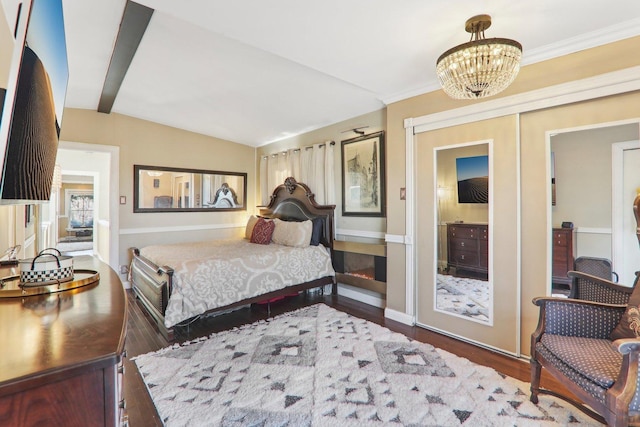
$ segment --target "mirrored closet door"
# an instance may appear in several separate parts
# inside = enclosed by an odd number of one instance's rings
[[[518,277],[517,184],[517,138],[515,117],[505,117],[497,119],[424,132],[416,136],[415,148],[416,164],[416,269],[417,281],[416,308],[418,325],[513,354],[518,354],[519,327]]]

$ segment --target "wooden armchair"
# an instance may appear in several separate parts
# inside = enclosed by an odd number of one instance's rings
[[[576,271],[571,271],[566,274],[571,280],[571,288],[569,298],[577,299],[609,304],[621,304],[626,305],[633,290],[637,283],[640,272],[636,272],[636,278],[632,287],[621,285],[594,275]]]
[[[534,299],[533,303],[540,307],[539,325],[532,335],[531,356],[531,402],[538,403],[538,394],[549,394],[567,401],[594,418],[611,426],[640,425],[640,392],[638,388],[638,367],[640,352],[640,339],[621,339],[612,341],[608,338],[626,311],[627,306],[598,303],[572,299],[547,297]],[[540,388],[540,375],[543,367],[584,403],[556,392]]]

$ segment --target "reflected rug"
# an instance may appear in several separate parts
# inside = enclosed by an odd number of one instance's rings
[[[160,416],[166,426],[422,426],[493,426],[600,425],[575,409],[550,396],[541,396],[537,406],[529,401],[528,383],[521,382],[427,344],[418,342],[373,323],[349,315],[322,304],[306,308],[180,345],[176,345],[134,358]]]
[[[439,309],[478,320],[488,322],[489,318],[490,296],[491,290],[488,281],[462,277],[457,277],[449,275],[437,274],[436,287],[437,285],[436,302],[436,307]]]

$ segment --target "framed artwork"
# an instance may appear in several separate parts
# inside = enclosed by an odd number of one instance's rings
[[[385,217],[385,190],[384,185],[385,181],[384,160],[384,131],[379,132],[342,141],[342,216],[362,216]]]
[[[67,209],[66,213],[69,221],[68,228],[73,229],[92,228],[94,224],[94,199],[93,190],[81,190],[67,189],[65,192],[66,205]]]

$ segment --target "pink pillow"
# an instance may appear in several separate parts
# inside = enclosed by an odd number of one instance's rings
[[[254,227],[252,233],[250,241],[252,243],[267,245],[271,242],[272,235],[275,228],[275,223],[272,221],[259,218]]]

